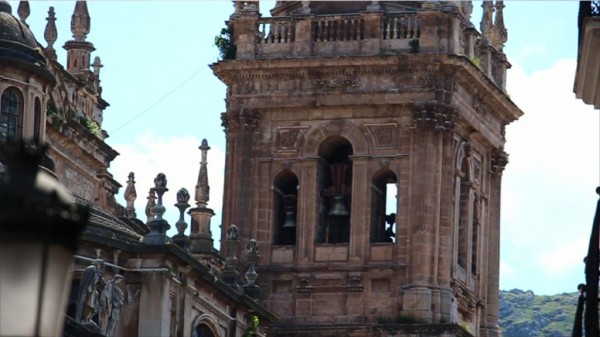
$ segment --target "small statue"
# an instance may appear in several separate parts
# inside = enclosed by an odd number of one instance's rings
[[[103,263],[103,259],[96,259],[87,267],[83,273],[79,287],[76,307],[75,320],[80,323],[87,324],[91,324],[95,325],[91,319],[98,312],[98,292],[97,287],[99,282],[102,282],[102,274],[101,267]]]
[[[123,275],[115,275],[108,283],[101,293],[101,306],[103,313],[101,321],[103,325],[103,332],[106,337],[113,337],[115,332],[116,325],[119,319],[120,310],[124,302],[124,295],[119,286],[123,279]]]
[[[227,232],[226,236],[228,240],[238,240],[239,238],[239,231],[236,225],[232,224],[231,224],[227,230]]]
[[[188,202],[190,198],[189,192],[185,188],[181,188],[177,193],[176,198],[177,196],[177,202],[180,203],[188,203]]]
[[[248,255],[258,255],[259,253],[259,247],[258,242],[254,239],[250,239],[247,244],[246,248],[247,248]]]

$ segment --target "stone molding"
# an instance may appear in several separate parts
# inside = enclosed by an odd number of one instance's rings
[[[226,134],[242,130],[253,130],[257,128],[259,122],[260,116],[259,112],[255,111],[250,111],[242,108],[239,112],[227,112],[221,114],[222,125]]]
[[[395,148],[398,143],[398,123],[382,123],[380,124],[363,124],[369,132],[375,149]]]
[[[276,131],[276,138],[275,145],[276,151],[287,152],[296,152],[303,137],[309,128],[309,126],[300,126],[298,127],[278,127]]]
[[[430,101],[428,102],[417,102],[413,104],[413,127],[422,131],[452,131],[455,129],[458,115],[457,108],[454,106],[449,104],[439,103],[436,101]]]

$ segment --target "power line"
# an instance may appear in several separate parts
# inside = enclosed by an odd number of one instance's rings
[[[124,123],[112,130],[109,134],[113,135],[117,131],[131,123],[149,111],[158,104],[173,93],[182,87],[191,80],[205,68],[200,68],[190,76],[174,88],[165,94],[145,109]]]

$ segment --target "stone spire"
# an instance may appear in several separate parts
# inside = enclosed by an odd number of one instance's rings
[[[504,23],[503,12],[504,5],[504,1],[498,0],[495,7],[496,11],[494,25],[494,30],[493,43],[494,47],[500,51],[502,51],[505,43],[507,42],[507,30]]]
[[[147,198],[147,202],[145,210],[145,213],[147,217],[147,222],[149,222],[154,219],[154,208],[156,205],[156,196],[155,192],[153,188],[150,188],[148,197]]]
[[[206,139],[203,139],[199,148],[201,151],[201,156],[200,169],[197,184],[196,183],[195,197],[196,203],[199,208],[205,208],[209,199],[209,194],[210,190],[208,182],[207,163],[207,153],[210,148],[208,144]]]
[[[26,20],[29,17],[30,13],[30,6],[28,1],[20,1],[18,7],[17,12],[21,21],[27,25]]]
[[[77,41],[85,41],[86,38],[90,31],[90,18],[88,10],[86,1],[77,1],[75,7],[74,12],[71,19],[71,31],[76,42]]]
[[[101,93],[100,80],[100,70],[103,66],[99,57],[97,56],[96,56],[92,64],[93,71],[94,77],[94,82],[95,86],[99,93]]]
[[[56,52],[53,46],[57,39],[57,33],[56,20],[55,16],[54,7],[50,6],[48,12],[48,17],[46,18],[47,22],[44,33],[44,38],[48,44],[46,50],[48,55],[52,60],[56,60]]]
[[[214,214],[213,210],[207,207],[207,203],[209,199],[209,188],[207,168],[207,153],[210,148],[206,139],[203,139],[199,148],[201,151],[201,156],[200,169],[195,191],[195,195],[196,207],[188,211],[192,218],[190,236],[191,242],[190,251],[195,254],[207,253],[213,251],[213,243],[212,234],[210,228],[210,222],[211,218]]]
[[[67,41],[64,47],[67,51],[67,71],[79,77],[84,80],[90,80],[94,79],[90,75],[90,55],[95,49],[92,43],[85,41],[90,30],[90,17],[89,15],[86,1],[77,1],[75,7],[71,20],[71,31],[73,35],[73,40]]]
[[[491,38],[493,26],[493,14],[494,10],[493,1],[487,0],[482,2],[482,6],[483,10],[481,24],[480,22],[480,27],[481,33],[485,41],[490,42]]]
[[[135,177],[133,172],[130,172],[128,176],[127,186],[124,193],[124,197],[126,200],[127,204],[126,208],[127,212],[127,216],[130,218],[136,218],[136,214],[135,210],[134,203],[137,197],[137,194],[135,186]]]

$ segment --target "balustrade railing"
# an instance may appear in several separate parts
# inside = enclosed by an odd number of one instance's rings
[[[382,23],[382,38],[386,40],[391,39],[412,39],[419,38],[421,34],[421,18],[415,14],[397,14],[393,15],[388,15],[383,18]]]
[[[317,42],[320,41],[343,41],[362,40],[364,37],[364,20],[358,16],[350,16],[346,17],[318,17],[312,21],[312,31],[313,41]]]
[[[295,22],[289,18],[264,18],[259,20],[257,33],[258,35],[258,43],[263,44],[292,43],[295,39]]]

